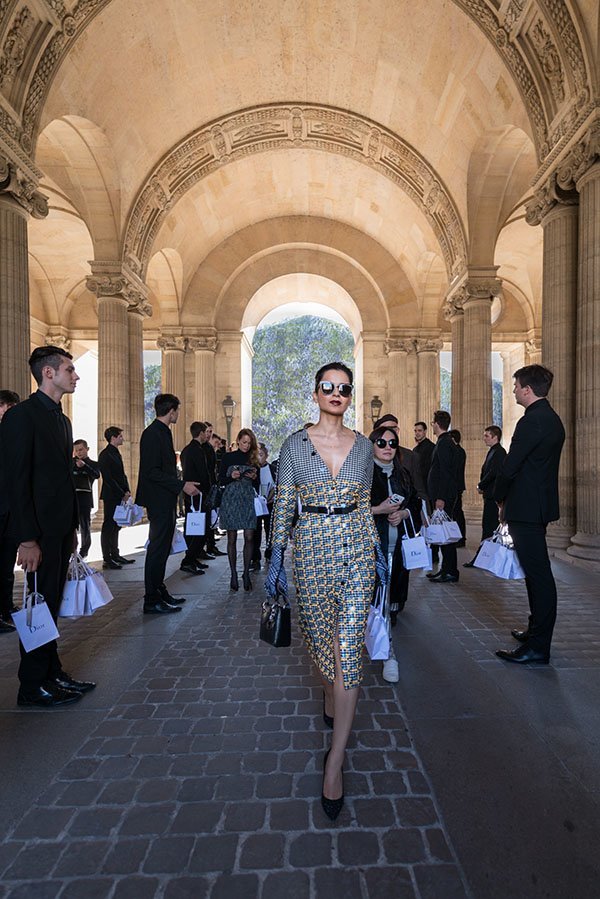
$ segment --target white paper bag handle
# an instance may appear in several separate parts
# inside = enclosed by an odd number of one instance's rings
[[[407,509],[408,513],[408,517],[410,518],[411,524],[413,531],[414,537],[418,536],[415,528],[411,513],[409,509]],[[410,540],[408,533],[406,525],[406,519],[403,519],[403,524],[406,538]]]
[[[201,511],[202,499],[202,493],[198,493],[198,508],[196,509],[194,505],[194,501],[195,497],[193,496],[190,497],[191,505],[191,512],[199,512]]]
[[[27,627],[32,627],[32,611],[33,605],[37,604],[41,599],[42,603],[45,599],[37,592],[37,570],[34,574],[34,588],[32,592],[28,592],[27,574],[24,578],[23,597],[23,609],[25,609],[27,614],[26,621]]]

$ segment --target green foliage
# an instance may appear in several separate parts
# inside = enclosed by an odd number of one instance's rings
[[[492,383],[493,421],[489,423],[502,427],[503,415],[503,384],[499,381],[493,379]],[[440,368],[440,408],[449,411],[452,415],[451,400],[451,372],[444,368]],[[464,422],[459,424],[457,421],[457,426],[464,426]]]
[[[354,370],[354,342],[350,329],[343,325],[314,316],[303,316],[257,330],[254,340],[253,379],[253,427],[258,439],[269,447],[271,458],[275,458],[284,439],[308,421],[317,421],[318,411],[312,399],[315,373],[324,363],[340,360]],[[354,403],[345,417],[346,426],[354,427]]]
[[[161,364],[144,365],[144,402],[145,426],[148,426],[155,417],[154,406],[154,397],[161,392]]]

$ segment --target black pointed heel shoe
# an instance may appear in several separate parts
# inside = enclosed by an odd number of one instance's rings
[[[325,696],[323,699],[323,719],[324,723],[328,728],[333,729],[334,723],[334,718],[326,713],[325,708]]]
[[[230,585],[230,589],[233,591],[238,591],[239,587],[239,583],[237,573],[236,573],[231,576]]]
[[[243,583],[244,589],[247,593],[253,590],[253,586],[248,573],[245,572],[243,575]]]
[[[344,803],[344,793],[339,799],[331,799],[325,796],[322,790],[321,802],[324,812],[332,821],[336,820],[340,813]],[[325,770],[329,753],[329,749],[324,758],[324,773],[323,777],[325,777]]]

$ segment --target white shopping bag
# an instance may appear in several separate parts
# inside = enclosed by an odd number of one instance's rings
[[[369,611],[365,635],[365,645],[371,660],[387,660],[389,656],[389,637],[387,623],[384,616],[383,611],[385,592],[385,588],[381,586],[377,588],[375,600],[371,605]]]
[[[450,519],[443,524],[447,536],[450,542],[460,541],[464,538],[457,522]]]
[[[474,567],[493,572],[493,570],[498,564],[497,557],[502,548],[500,543],[495,542],[491,537],[482,542],[473,563]]]
[[[171,546],[170,555],[177,554],[181,552],[187,552],[188,547],[183,534],[178,528],[175,528]]]
[[[143,507],[135,504],[131,498],[130,499],[118,505],[115,509],[113,516],[113,520],[121,527],[127,527],[137,524],[142,520],[144,512]]]
[[[505,524],[500,524],[492,537],[483,541],[474,561],[474,566],[488,571],[498,577],[505,579],[521,579],[525,577],[525,573],[520,563],[513,546],[511,537]]]
[[[37,572],[34,576],[34,591],[28,594],[27,585],[27,576],[24,580],[23,595],[23,609],[11,615],[25,652],[29,652],[58,638],[59,634],[58,630],[43,596],[37,592]]]
[[[269,511],[267,501],[265,497],[261,495],[256,495],[254,499],[254,503],[255,513],[258,517],[269,516]]]
[[[98,571],[91,569],[86,578],[86,614],[90,615],[99,608],[109,603],[114,598],[102,574]]]
[[[79,554],[76,553],[71,556],[67,573],[67,578],[64,585],[62,595],[61,602],[58,613],[59,617],[81,617],[90,613],[86,613],[86,589],[84,564]]]
[[[411,523],[414,537],[409,537],[408,531],[406,525],[406,521],[403,521],[404,529],[404,533],[401,543],[401,548],[404,566],[406,570],[411,570],[427,568],[430,564],[430,551],[423,536],[416,534],[413,520],[409,510],[409,516]]]
[[[201,505],[201,499],[202,495],[200,494],[198,498],[198,509],[196,510],[194,506],[194,497],[191,498],[191,511],[186,515],[185,536],[204,536],[206,529],[206,514],[200,511]]]

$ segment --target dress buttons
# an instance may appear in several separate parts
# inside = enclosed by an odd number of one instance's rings
[[[346,562],[344,562],[343,565],[344,567],[348,567],[348,563]]]
[[[343,581],[340,581],[341,586],[344,586],[345,585],[345,581],[341,580]]]
[[[314,450],[311,452],[311,456],[316,456],[316,452]]]

